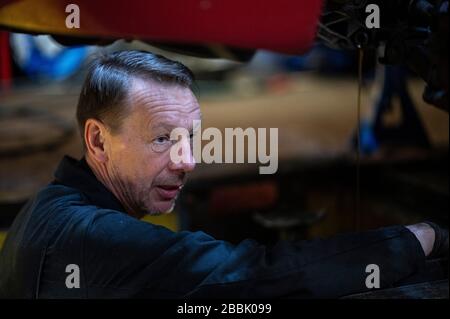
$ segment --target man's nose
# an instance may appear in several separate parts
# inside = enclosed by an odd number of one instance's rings
[[[179,143],[182,143],[180,148],[177,150],[179,151],[181,150],[175,158],[171,158],[170,161],[169,166],[171,170],[186,172],[186,173],[193,171],[196,165],[195,159],[193,155],[193,151],[189,139],[184,139]]]

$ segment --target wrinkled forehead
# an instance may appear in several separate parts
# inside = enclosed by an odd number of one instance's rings
[[[201,111],[197,100],[192,91],[188,88],[178,84],[167,84],[149,80],[143,80],[137,79],[132,83],[128,99],[134,119],[139,121],[144,125],[151,128],[160,125],[179,127],[192,127],[192,121],[201,119]]]

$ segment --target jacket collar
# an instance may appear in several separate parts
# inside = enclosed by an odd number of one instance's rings
[[[92,204],[104,208],[125,212],[124,208],[119,201],[96,177],[87,163],[84,157],[80,161],[68,156],[64,156],[64,157],[59,164],[54,174],[55,178],[54,184],[60,184],[77,189],[85,195]]]

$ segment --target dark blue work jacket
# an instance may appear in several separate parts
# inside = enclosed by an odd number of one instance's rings
[[[188,298],[192,297],[209,298],[229,297],[234,298],[266,298],[294,296],[312,298],[337,297],[366,290],[367,266],[373,263],[379,267],[381,287],[389,287],[398,281],[414,273],[425,262],[425,256],[415,236],[403,226],[394,226],[358,234],[344,234],[330,239],[295,242],[282,241],[273,246],[263,246],[252,240],[245,240],[236,245],[215,239],[205,233],[184,231],[177,232],[136,219],[127,215],[119,201],[97,180],[84,159],[79,161],[65,156],[55,174],[56,180],[43,189],[24,206],[9,231],[0,256],[0,298]]]

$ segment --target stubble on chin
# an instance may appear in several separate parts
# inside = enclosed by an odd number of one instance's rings
[[[162,209],[160,205],[168,205],[165,203],[158,203],[159,199],[157,198],[152,198],[152,194],[155,195],[152,186],[147,183],[134,183],[128,178],[120,177],[120,174],[116,174],[114,182],[116,185],[120,185],[121,193],[123,199],[126,203],[126,205],[122,205],[128,210],[132,210],[132,215],[142,218],[143,216],[148,215],[154,216],[167,214],[173,212],[178,196],[173,200],[168,209]]]

